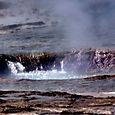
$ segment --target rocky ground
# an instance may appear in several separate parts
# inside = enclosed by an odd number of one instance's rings
[[[114,112],[115,110],[114,105],[115,107],[115,97],[111,97],[103,98],[100,97],[96,98],[92,96],[86,96],[71,94],[64,92],[48,92],[30,91],[0,91],[0,113],[8,114],[13,113],[34,113],[37,115],[61,115],[59,114],[66,115],[83,115],[81,114],[87,115],[91,114],[92,115],[110,115],[115,114]]]
[[[52,82],[56,82],[53,84],[57,85],[58,83],[58,87],[56,88],[59,88],[59,85],[64,84],[64,82],[68,82],[67,81],[44,81],[24,80],[19,80],[5,79],[1,79],[0,82],[0,84],[4,83],[9,85],[7,87],[12,85],[15,84],[17,84],[17,88],[19,86],[19,90],[15,89],[15,90],[13,89],[9,90],[8,87],[6,91],[5,86],[0,92],[0,115],[21,115],[19,114],[26,115],[114,115],[115,113],[115,99],[114,95],[108,96],[110,95],[100,95],[94,94],[94,95],[86,93],[82,94],[78,94],[75,92],[71,93],[58,89],[58,91],[56,91],[49,89],[48,91],[48,87],[54,87]],[[99,76],[97,77],[93,77],[90,79],[85,79],[86,81],[88,80],[98,82],[104,78],[106,78],[103,80],[113,80],[114,82],[114,76]],[[33,91],[30,89],[24,91],[24,89],[20,87],[20,86],[24,87],[23,86],[27,87],[28,83],[30,84],[30,88],[32,84],[37,84],[38,88],[38,90],[33,90]],[[42,85],[39,84],[43,84],[45,88],[44,89]],[[75,80],[72,81],[77,83],[77,81]],[[43,90],[46,88],[47,86],[47,90]],[[77,90],[77,86],[76,84],[76,88]],[[13,87],[15,88],[15,85]],[[41,86],[41,91],[40,89]]]

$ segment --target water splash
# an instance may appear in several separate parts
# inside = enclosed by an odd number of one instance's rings
[[[11,73],[15,74],[19,73],[24,72],[25,68],[22,64],[18,62],[14,62],[8,61],[8,66],[11,71]]]
[[[64,72],[65,72],[64,68],[64,64],[63,59],[60,63],[61,65],[61,71]]]
[[[37,69],[33,71],[27,72],[23,71],[25,70],[25,68],[22,64],[18,62],[14,62],[8,61],[8,66],[10,70],[12,75],[15,76],[16,79],[26,79],[41,80],[52,80],[56,79],[54,80],[70,79],[76,79],[85,77],[87,76],[82,76],[78,75],[70,74],[65,71],[64,72],[64,68],[63,61],[60,62],[61,66],[61,70],[59,71],[54,68],[54,69],[47,71],[42,70],[40,71]]]
[[[43,70],[43,66],[41,64],[40,69]]]
[[[11,71],[11,73],[12,73],[16,74],[17,72],[17,70],[15,64],[12,62],[8,61],[8,66]]]

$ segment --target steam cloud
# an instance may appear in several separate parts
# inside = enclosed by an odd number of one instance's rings
[[[74,47],[106,47],[115,46],[115,5],[115,1],[113,0],[86,0],[88,1],[82,0],[58,0],[58,2],[55,0],[51,1],[51,3],[53,7],[54,12],[59,16],[62,21],[63,25],[64,24],[65,35],[66,41],[67,39],[65,47],[66,46],[71,48]]]
[[[48,11],[48,13],[51,14],[47,16],[52,16],[57,17],[57,18],[62,26],[62,28],[64,36],[64,41],[65,39],[63,46],[68,48],[77,47],[101,47],[102,45],[105,47],[109,45],[109,44],[114,47],[115,43],[115,1],[113,0],[26,0],[10,0],[11,5],[12,3],[12,8],[9,8],[12,12],[13,13],[17,15],[23,14],[22,18],[32,17],[33,18],[40,18],[40,15],[41,11]],[[4,3],[0,2],[0,9],[2,8],[6,8],[7,5],[1,5]],[[7,2],[7,0],[4,0],[4,2]]]

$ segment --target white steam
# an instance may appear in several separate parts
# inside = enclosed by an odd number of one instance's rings
[[[74,47],[78,48],[89,47],[103,47],[101,46],[107,47],[114,46],[115,44],[115,20],[115,1],[113,0],[58,0],[58,3],[57,0],[49,0],[52,1],[48,4],[52,5],[53,8],[52,9],[55,15],[57,15],[62,22],[64,32],[64,36],[66,40],[64,43],[64,47],[68,47],[72,48]]]
[[[71,48],[76,47],[76,48],[91,47],[98,47],[102,46],[106,47],[109,45],[114,47],[115,45],[115,18],[115,1],[113,0],[11,0],[9,1],[5,0],[1,0],[5,2],[10,2],[10,7],[7,9],[0,11],[0,13],[4,11],[5,12],[4,14],[10,15],[10,16],[4,19],[0,19],[0,23],[4,23],[6,24],[13,21],[14,23],[16,22],[20,23],[21,22],[28,21],[32,21],[41,19],[50,20],[53,18],[57,21],[62,25],[60,29],[61,30],[62,30],[64,42],[63,43],[63,47],[67,48]]]

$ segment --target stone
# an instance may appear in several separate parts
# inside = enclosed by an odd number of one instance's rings
[[[115,50],[105,49],[79,49],[81,50],[76,50],[75,52],[75,50],[68,54],[69,55],[65,57],[63,61],[64,63],[64,70],[68,72],[73,72],[79,74],[92,74],[99,73],[97,74],[110,73],[115,72]]]

